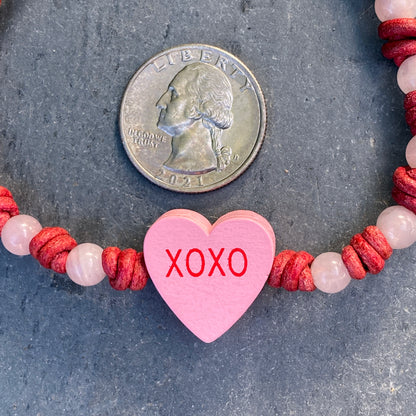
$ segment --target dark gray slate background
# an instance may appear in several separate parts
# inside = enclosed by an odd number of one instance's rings
[[[4,0],[0,10],[0,129],[1,183],[11,189],[23,213],[34,215],[45,226],[63,226],[79,241],[141,249],[146,229],[163,213],[172,208],[193,208],[213,221],[232,209],[253,209],[268,218],[277,234],[277,249],[309,250],[314,256],[325,251],[340,251],[354,233],[375,222],[380,211],[391,204],[391,176],[396,166],[405,164],[404,149],[411,136],[404,119],[403,96],[396,84],[396,66],[382,58],[372,0],[230,0],[226,1],[112,0]],[[416,345],[416,249],[396,251],[382,273],[354,283],[337,295],[292,293],[265,287],[250,309],[225,335],[212,344],[203,344],[178,321],[150,282],[142,293],[117,293],[106,282],[87,290],[41,267],[31,257],[17,258],[0,247],[0,415],[186,415],[333,415],[416,415]],[[118,129],[118,106],[128,80],[142,63],[165,48],[194,41],[222,47],[237,55],[255,74],[264,91],[268,109],[268,127],[264,145],[252,166],[237,180],[220,190],[200,195],[181,195],[156,187],[136,171],[123,150]]]

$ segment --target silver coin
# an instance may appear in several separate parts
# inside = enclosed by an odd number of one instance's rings
[[[229,53],[216,47],[200,44],[190,44],[172,48],[160,53],[149,60],[134,74],[125,91],[120,110],[120,126],[123,145],[131,161],[142,174],[157,185],[177,192],[196,193],[209,191],[226,185],[243,173],[254,159],[260,148],[264,137],[266,121],[266,112],[263,94],[254,76],[242,62]]]

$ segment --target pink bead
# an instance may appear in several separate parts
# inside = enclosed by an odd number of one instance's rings
[[[28,215],[18,215],[9,219],[4,226],[1,235],[1,239],[4,246],[10,253],[17,255],[30,255],[29,246],[31,239],[42,230],[42,227],[38,220]]]
[[[382,232],[393,249],[401,249],[406,248],[413,244],[416,240],[416,215],[406,208],[401,206],[393,206],[382,211],[377,220],[377,226]]]
[[[416,0],[375,0],[375,12],[378,18],[382,22],[392,19],[401,18],[412,18],[416,16]]]
[[[414,136],[409,142],[406,148],[406,159],[408,164],[411,168],[415,168],[416,166],[416,136]]]
[[[314,282],[317,288],[322,291],[328,293],[336,293],[344,289],[350,282],[351,278],[346,267],[343,262],[340,254],[332,252],[327,252],[316,257],[311,266],[311,271]]]
[[[399,68],[397,74],[397,82],[399,87],[405,95],[406,94],[412,91],[416,90],[416,56],[411,56],[404,61]]]
[[[91,286],[99,283],[105,278],[105,273],[102,267],[102,255],[103,249],[95,244],[85,243],[77,246],[69,253],[66,264],[66,271],[71,280],[80,285],[85,286]]]

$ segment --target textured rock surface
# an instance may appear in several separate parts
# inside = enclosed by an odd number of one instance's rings
[[[372,0],[290,0],[171,1],[165,0],[81,0],[74,2],[59,0],[3,0],[0,10],[0,128],[1,184],[10,188],[23,213],[35,216],[43,226],[62,226],[78,241],[141,250],[146,229],[163,213],[172,208],[193,208],[213,221],[232,209],[252,209],[269,219],[277,234],[277,249],[306,250],[315,256],[326,251],[340,252],[353,235],[375,222],[379,213],[391,203],[391,176],[396,166],[405,164],[404,149],[411,136],[404,119],[403,96],[396,84],[396,67],[381,56]],[[90,289],[74,285],[67,277],[42,269],[32,257],[18,258],[0,248],[0,397],[1,415],[302,415],[416,415],[415,394],[416,283],[416,251],[413,247],[394,253],[381,274],[352,282],[341,294],[287,292],[266,287],[248,311],[231,330],[213,344],[202,344],[183,326],[163,302],[150,281],[142,293],[118,293],[106,282]],[[230,50],[248,65],[262,85],[269,111],[267,137],[258,157],[242,177],[220,190],[202,195],[179,195],[153,185],[136,171],[123,150],[118,129],[119,103],[130,76],[147,59],[164,48],[188,42],[204,42]]]

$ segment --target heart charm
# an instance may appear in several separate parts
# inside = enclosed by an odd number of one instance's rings
[[[275,250],[275,238],[273,230],[268,221],[258,214],[251,211],[234,211],[223,216],[213,225],[203,216],[193,211],[180,209],[170,211],[163,215],[151,226],[146,235],[143,249],[146,266],[153,282],[164,300],[185,326],[204,342],[212,342],[223,334],[241,317],[258,295],[266,282],[272,266]]]

